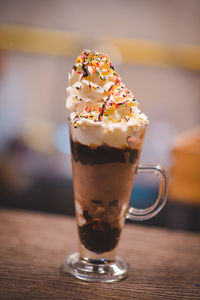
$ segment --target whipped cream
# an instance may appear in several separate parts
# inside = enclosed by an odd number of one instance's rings
[[[78,141],[83,144],[91,146],[98,146],[105,144],[114,147],[124,147],[128,146],[128,137],[139,133],[140,129],[144,128],[149,122],[145,114],[140,111],[138,107],[138,103],[131,91],[125,85],[121,80],[120,76],[116,72],[108,56],[102,53],[88,50],[84,50],[77,58],[75,64],[69,73],[68,79],[69,81],[69,86],[67,89],[67,96],[66,106],[69,112],[70,127],[73,140]]]

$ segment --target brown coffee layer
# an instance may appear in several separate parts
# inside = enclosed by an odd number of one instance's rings
[[[73,157],[73,158],[76,162],[80,161],[82,164],[87,165],[100,164],[117,162],[124,163],[128,162],[132,164],[134,164],[136,161],[138,157],[138,149],[132,149],[127,147],[122,149],[112,147],[105,145],[99,146],[95,148],[91,148],[78,142],[74,142],[71,138],[71,150]]]

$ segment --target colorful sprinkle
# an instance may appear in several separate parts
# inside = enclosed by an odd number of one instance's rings
[[[116,110],[123,110],[123,106],[124,107],[128,108],[128,115],[123,118],[128,122],[133,113],[132,106],[136,106],[137,102],[133,94],[126,87],[121,81],[121,79],[118,73],[116,73],[115,69],[107,55],[99,53],[95,51],[85,50],[77,58],[75,64],[72,69],[78,74],[81,75],[79,81],[85,80],[92,93],[99,92],[103,89],[104,93],[101,99],[104,102],[100,103],[95,102],[90,105],[85,105],[83,112],[76,115],[72,122],[75,128],[80,125],[80,120],[87,119],[91,120],[95,122],[102,122],[103,117],[108,118],[112,118]],[[114,83],[107,87],[107,82],[112,83],[110,79],[111,77]],[[80,101],[82,100],[79,96],[75,96],[76,100],[73,101]],[[94,75],[97,78],[94,85],[92,78]],[[81,88],[77,85],[76,89],[78,90]]]

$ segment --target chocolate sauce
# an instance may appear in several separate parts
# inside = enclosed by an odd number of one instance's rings
[[[88,76],[88,72],[84,64],[82,67],[84,74],[83,72],[83,77],[87,77]]]
[[[117,207],[119,203],[119,200],[113,200],[109,203],[109,207]]]
[[[94,204],[101,205],[102,203],[102,201],[100,200],[92,200],[90,201]]]
[[[111,64],[110,67],[112,70],[115,70],[114,66]]]
[[[116,246],[118,242],[120,234],[120,229],[112,226],[110,223],[102,221],[92,221],[82,226],[78,226],[79,234],[81,242],[87,249],[93,252],[100,253],[107,252],[113,250]]]
[[[84,210],[83,212],[83,216],[87,222],[88,221],[92,219],[92,218],[89,214],[87,210]]]
[[[99,146],[95,148],[91,148],[78,142],[73,142],[72,138],[71,141],[71,153],[72,151],[73,158],[76,162],[80,161],[82,164],[87,165],[110,163],[117,162],[124,163],[128,162],[132,164],[136,162],[138,154],[138,150],[136,149],[125,148],[121,149],[112,147],[105,145]]]

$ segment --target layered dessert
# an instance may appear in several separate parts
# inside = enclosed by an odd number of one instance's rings
[[[72,167],[73,171],[74,193],[77,222],[81,248],[97,254],[110,252],[114,249],[118,243],[129,203],[130,196],[141,151],[148,119],[138,108],[138,102],[132,93],[124,84],[107,55],[95,51],[85,50],[77,58],[75,64],[69,73],[68,79],[69,83],[67,90],[67,101],[66,105],[69,113],[69,127],[71,139]]]

